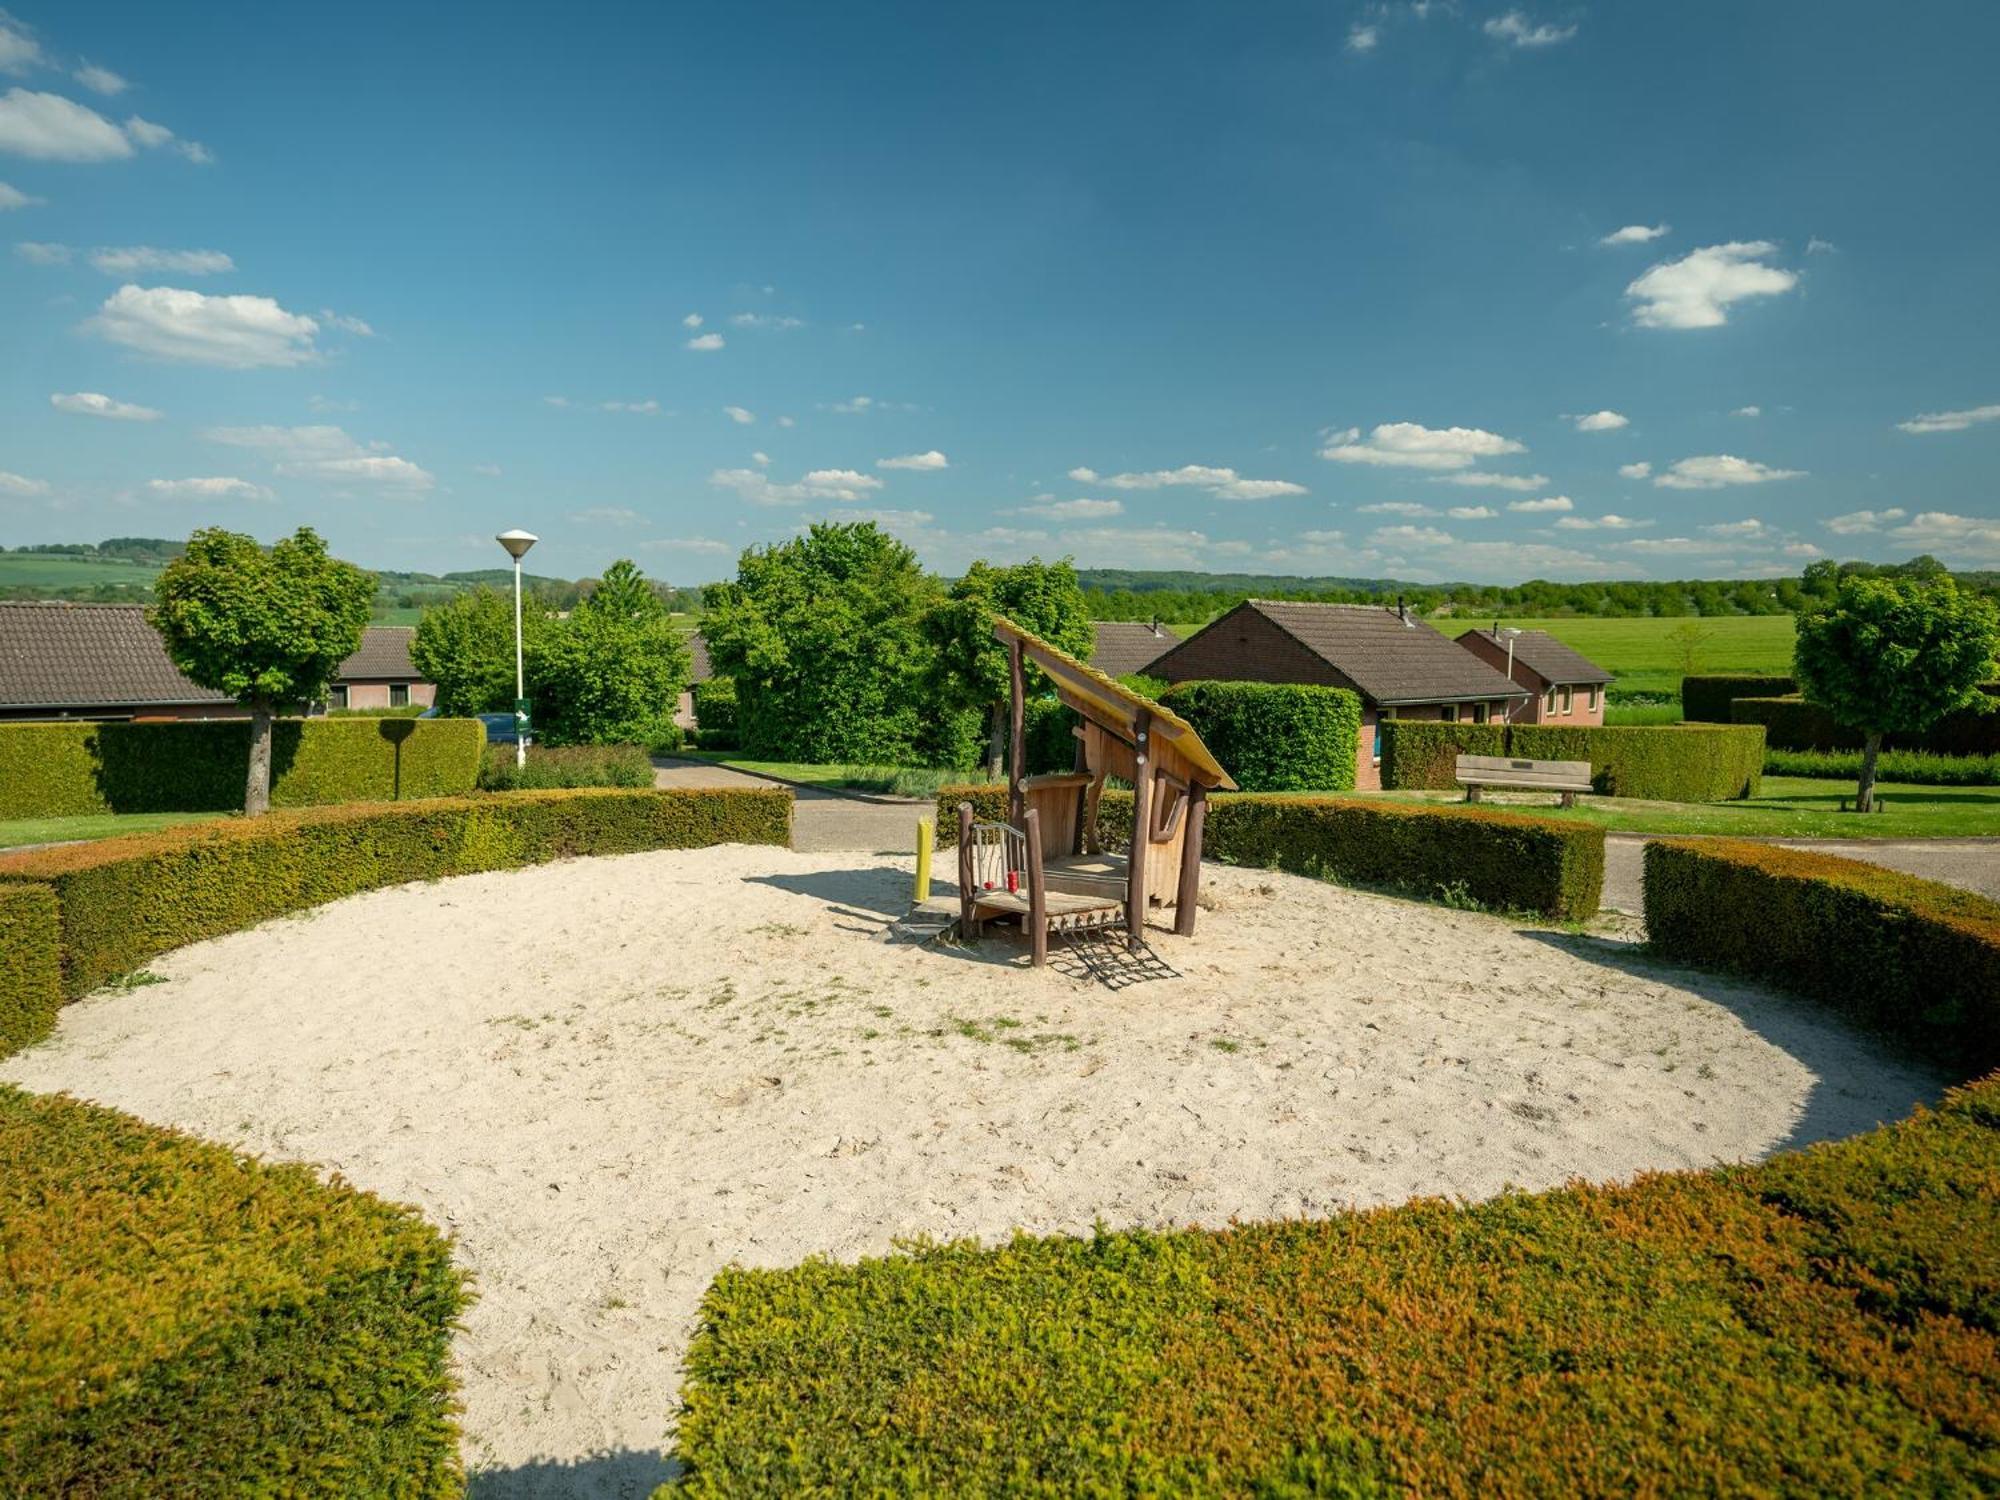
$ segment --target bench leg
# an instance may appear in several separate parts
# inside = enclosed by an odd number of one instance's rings
[[[1465,802],[1476,803],[1480,801],[1481,788],[1477,785],[1469,785],[1466,790]]]
[[[1560,806],[1565,809],[1574,808],[1576,794],[1572,791],[1565,791],[1561,793]]]
[[[1048,954],[1048,927],[1047,918],[1037,921],[1031,921],[1032,965],[1038,967],[1046,965]]]

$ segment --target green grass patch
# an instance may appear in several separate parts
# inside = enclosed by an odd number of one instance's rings
[[[1786,674],[1791,671],[1795,621],[1789,614],[1769,616],[1503,619],[1501,624],[1545,631],[1618,676],[1613,687],[1622,692],[1652,692],[1677,699],[1683,674],[1742,673]],[[1674,633],[1686,627],[1695,636],[1690,645]],[[1490,619],[1470,623],[1488,627]]]
[[[187,823],[208,821],[230,815],[221,813],[170,813],[100,814],[8,820],[0,823],[0,849],[52,843],[88,841],[146,832]]]
[[[804,786],[919,798],[933,798],[944,786],[968,783],[968,773],[962,770],[837,764],[829,765],[748,759],[733,751],[688,750],[680,753],[686,758],[706,760],[711,763]]]

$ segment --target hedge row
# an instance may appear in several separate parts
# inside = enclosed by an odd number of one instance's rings
[[[1589,761],[1594,788],[1600,795],[1670,801],[1717,801],[1757,795],[1764,761],[1764,737],[1755,726],[1696,724],[1595,726],[1444,724],[1395,719],[1383,723],[1382,779],[1387,790],[1455,788],[1454,762],[1459,754],[1504,755],[1527,759]]]
[[[1797,692],[1796,680],[1789,676],[1738,674],[1734,675],[1688,675],[1681,679],[1680,698],[1683,718],[1687,721],[1726,724],[1734,722],[1730,706],[1737,697],[1771,697],[1788,695]]]
[[[1604,864],[1604,831],[1595,825],[1461,806],[1438,807],[1351,798],[1221,794],[1209,798],[1203,855],[1225,862],[1401,890],[1430,900],[1445,895],[1501,910],[1532,912],[1559,919],[1583,920],[1600,906]],[[936,823],[940,845],[955,844],[958,804],[969,801],[980,819],[998,822],[1007,816],[1005,786],[945,787],[938,793]],[[1124,849],[1130,835],[1133,801],[1131,793],[1107,789],[1100,804],[1100,837],[1107,848]]]
[[[1764,725],[1770,746],[1791,750],[1826,750],[1859,749],[1864,742],[1861,731],[1839,724],[1829,712],[1796,696],[1780,697],[1742,697],[1732,701],[1731,710],[1737,723]],[[1961,711],[1947,715],[1923,735],[1885,735],[1884,744],[1900,749],[1948,755],[2000,755],[2000,711],[1985,713]]]
[[[1644,899],[1649,941],[1664,956],[1757,977],[1825,1001],[1851,1018],[1951,1059],[1959,1077],[2000,1068],[2000,902],[1866,863],[1749,841],[1652,841],[1644,853]]]
[[[116,813],[231,810],[243,806],[249,742],[248,720],[216,720],[178,723],[0,723],[0,820]],[[281,719],[273,728],[272,807],[294,807],[460,795],[475,789],[486,734],[478,721],[393,718]]]
[[[0,1350],[0,1490],[11,1495],[365,1494],[445,1497],[463,1494],[449,1357],[450,1332],[469,1298],[445,1239],[416,1215],[296,1165],[266,1165],[98,1106],[0,1088]]]
[[[1939,786],[2000,786],[2000,754],[1958,756],[1940,755],[1919,751],[1885,750],[1878,755],[1877,776],[1884,782]],[[1853,780],[1859,776],[1863,757],[1861,750],[1826,751],[1766,749],[1764,768],[1765,775]]]
[[[726,676],[713,676],[692,686],[693,711],[702,748],[727,749],[737,746],[739,733],[738,704],[734,679]]]
[[[534,864],[574,855],[604,855],[735,842],[789,845],[792,796],[784,789],[655,791],[650,789],[529,792],[272,814],[260,819],[186,825],[146,834],[0,856],[0,883],[27,882],[53,887],[58,897],[65,995],[76,997],[174,948],[257,924],[269,918],[382,886]]]
[[[1331,687],[1257,682],[1207,680],[1186,682],[1167,691],[1160,701],[1186,719],[1245,792],[1353,790],[1355,780],[1362,705],[1356,693]]]
[[[56,894],[49,886],[34,884],[0,884],[0,1058],[41,1038],[51,1030],[62,1001]]]
[[[1434,1200],[1332,1218],[1196,1231],[1028,1239],[991,1251],[966,1242],[862,1262],[723,1272],[709,1289],[688,1364],[677,1454],[690,1470],[673,1494],[1169,1494],[1232,1495],[1993,1494],[2000,1478],[2000,1084],[1985,1083],[1891,1128],[1768,1163],[1458,1205]]]

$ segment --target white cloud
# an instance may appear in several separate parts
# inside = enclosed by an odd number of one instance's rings
[[[389,454],[368,454],[361,456],[323,460],[306,464],[282,464],[277,468],[280,474],[337,481],[356,480],[392,488],[416,491],[429,490],[435,482],[434,476],[410,461]]]
[[[1618,469],[1619,476],[1629,479],[1643,479],[1649,477],[1652,471],[1652,465],[1647,460],[1623,465]]]
[[[1838,248],[1834,243],[1817,236],[1811,236],[1807,242],[1806,253],[1810,255],[1836,253]]]
[[[1037,516],[1059,521],[1103,520],[1120,515],[1124,510],[1123,502],[1115,499],[1078,498],[1067,500],[1055,500],[1051,496],[1016,508],[1017,513]]]
[[[1709,535],[1742,539],[1759,538],[1768,535],[1770,530],[1760,519],[1752,517],[1729,522],[1710,523],[1702,526],[1700,530]]]
[[[623,526],[637,523],[641,518],[637,512],[629,508],[615,507],[591,507],[569,514],[567,519],[575,525],[603,524]]]
[[[40,204],[45,200],[24,193],[4,181],[0,181],[0,212],[10,211]]]
[[[22,496],[31,496],[45,494],[50,488],[45,481],[37,480],[7,471],[0,471],[0,493]]]
[[[1921,512],[1888,533],[1900,542],[1927,550],[1946,550],[1960,560],[1989,565],[2000,561],[2000,518],[1966,516],[1940,511]]]
[[[752,425],[756,420],[755,414],[743,407],[731,405],[723,408],[724,413],[735,423],[739,425]]]
[[[1560,26],[1548,23],[1533,24],[1522,11],[1515,9],[1485,21],[1482,29],[1488,36],[1520,48],[1540,48],[1558,44],[1573,37],[1578,29],[1576,25]]]
[[[1453,519],[1466,520],[1496,519],[1500,513],[1492,508],[1482,505],[1480,506],[1455,506],[1448,509],[1447,515]]]
[[[38,42],[20,23],[14,21],[4,10],[0,10],[0,71],[20,75],[45,62],[45,58]]]
[[[1783,555],[1809,560],[1825,556],[1823,549],[1809,542],[1795,541],[1786,544],[1780,549]]]
[[[696,312],[691,312],[683,317],[681,321],[683,326],[691,330],[700,328],[704,320],[701,314]]]
[[[1512,512],[1531,514],[1548,513],[1566,513],[1573,510],[1573,503],[1568,496],[1551,496],[1534,500],[1509,502],[1507,509]]]
[[[1430,516],[1437,513],[1432,507],[1414,502],[1376,502],[1356,507],[1357,514],[1388,514],[1410,517]]]
[[[748,312],[741,312],[731,316],[729,320],[733,326],[744,328],[781,330],[789,330],[803,326],[803,320],[794,317]]]
[[[948,467],[947,455],[938,450],[930,450],[923,452],[876,460],[876,467],[895,470],[930,471],[942,470]]]
[[[87,415],[117,420],[147,422],[161,419],[163,413],[153,408],[116,400],[106,395],[92,392],[52,393],[49,402],[57,410],[72,414]]]
[[[387,452],[383,444],[362,445],[337,425],[310,425],[294,427],[266,426],[212,428],[202,434],[208,440],[265,454],[274,461],[277,474],[335,483],[360,482],[406,492],[422,492],[434,487],[435,477],[416,464]]]
[[[91,265],[104,274],[125,277],[154,272],[206,275],[235,271],[234,261],[227,253],[211,250],[168,250],[147,246],[103,247],[91,251],[88,258]]]
[[[1608,513],[1594,518],[1569,515],[1562,516],[1554,523],[1556,528],[1564,530],[1629,530],[1650,527],[1655,522]]]
[[[1101,483],[1109,487],[1127,490],[1153,490],[1176,487],[1199,487],[1218,499],[1248,501],[1307,494],[1306,487],[1288,481],[1255,479],[1240,477],[1233,468],[1189,464],[1176,469],[1123,473],[1102,477],[1089,467],[1070,470],[1069,478],[1081,483]]]
[[[568,408],[571,404],[570,399],[564,395],[545,395],[542,399],[547,405],[560,409]]]
[[[1351,26],[1346,41],[1346,50],[1361,53],[1373,51],[1379,45],[1380,33],[1378,26],[1356,23]]]
[[[48,266],[67,264],[72,258],[71,249],[67,245],[49,242],[22,241],[15,244],[16,257],[30,264]]]
[[[0,98],[0,150],[39,160],[85,162],[122,159],[133,155],[132,143],[117,126],[92,109],[61,96],[14,87]]]
[[[1924,414],[1897,424],[1898,429],[1906,433],[1921,435],[1964,430],[1977,424],[2000,420],[2000,405],[1990,405],[1964,410]]]
[[[656,538],[638,543],[642,549],[650,551],[682,551],[703,554],[726,554],[734,550],[729,544],[714,539],[694,537]]]
[[[1090,527],[1063,531],[1062,541],[1084,565],[1108,565],[1177,568],[1199,568],[1213,549],[1209,537],[1200,531],[1160,527]]]
[[[780,428],[789,429],[795,427],[796,423],[795,418],[789,415],[781,415],[777,420],[777,424]]]
[[[129,86],[127,80],[112,70],[83,61],[72,73],[73,78],[87,88],[98,94],[109,97],[123,93]]]
[[[504,471],[500,465],[489,463],[481,463],[472,465],[472,473],[482,478],[500,478]]]
[[[1662,237],[1669,233],[1671,226],[1665,223],[1652,226],[1635,224],[1625,226],[1601,238],[1598,243],[1603,246],[1612,247],[1646,243]]]
[[[1838,535],[1862,534],[1877,531],[1892,522],[1903,520],[1908,513],[1902,508],[1890,508],[1882,510],[1861,510],[1827,518],[1824,523],[1828,530]]]
[[[1762,416],[1762,410],[1760,406],[1752,404],[1733,409],[1731,415],[1740,418],[1754,419]]]
[[[162,287],[144,289],[128,283],[108,298],[96,316],[84,323],[85,330],[158,359],[231,368],[290,367],[316,359],[313,341],[319,325],[310,317],[285,311],[273,298],[249,295],[209,296],[190,290]]]
[[[754,451],[751,456],[754,463],[760,466],[768,466],[771,461],[769,455],[761,451]]]
[[[1517,492],[1529,492],[1546,487],[1550,478],[1542,473],[1518,476],[1473,470],[1434,476],[1430,482],[1449,484],[1462,487],[1491,488]]]
[[[331,309],[322,308],[319,315],[323,323],[360,337],[374,337],[376,332],[370,324],[361,318],[339,313]]]
[[[1379,528],[1372,533],[1370,541],[1379,546],[1429,548],[1451,545],[1455,539],[1450,533],[1439,528],[1406,524]]]
[[[1703,455],[1680,460],[1652,479],[1655,486],[1683,490],[1714,489],[1730,486],[1759,484],[1802,477],[1805,472],[1770,467],[1758,462],[1727,455]]]
[[[612,400],[601,403],[601,409],[607,412],[624,414],[657,415],[661,409],[658,399],[648,398],[643,400],[631,401]]]
[[[732,491],[745,502],[761,505],[785,505],[817,500],[855,502],[882,488],[882,481],[876,477],[851,470],[823,469],[809,471],[794,483],[777,483],[759,469],[727,469],[712,471],[709,482],[712,486]]]
[[[832,403],[827,409],[840,414],[859,414],[868,411],[875,403],[874,398],[864,395],[859,395],[844,401]]]
[[[684,346],[690,350],[705,352],[719,350],[725,347],[725,340],[720,333],[711,332],[698,335],[687,340]]]
[[[1638,325],[1651,328],[1684,329],[1721,326],[1726,323],[1728,306],[1747,299],[1781,294],[1798,285],[1797,273],[1764,263],[1777,252],[1777,245],[1767,241],[1726,243],[1697,249],[1681,259],[1657,264],[1627,285],[1626,296],[1635,302],[1631,316]]]
[[[1626,551],[1643,554],[1727,556],[1736,554],[1739,550],[1735,544],[1727,541],[1694,539],[1682,536],[1637,539],[1612,545]]]
[[[151,149],[171,145],[175,151],[191,162],[200,165],[210,164],[213,160],[212,153],[202,144],[177,137],[171,129],[135,115],[125,121],[124,128],[126,135],[136,144]]]
[[[1573,417],[1574,425],[1578,432],[1596,432],[1620,429],[1629,425],[1629,419],[1620,413],[1607,409]]]
[[[1455,427],[1433,429],[1409,421],[1378,424],[1364,441],[1355,427],[1333,435],[1321,457],[1338,462],[1437,470],[1466,469],[1477,459],[1524,452],[1526,445],[1482,429]]]
[[[267,501],[275,498],[273,492],[265,487],[236,477],[213,476],[176,479],[154,479],[147,482],[147,490],[155,497],[178,500],[240,500]]]

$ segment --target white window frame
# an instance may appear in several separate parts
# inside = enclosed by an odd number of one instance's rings
[[[1560,714],[1564,716],[1572,715],[1574,710],[1574,690],[1572,686],[1565,684],[1560,689],[1561,701]]]
[[[329,689],[329,698],[328,705],[329,709],[345,709],[349,707],[349,690],[345,684],[334,684]]]
[[[410,686],[406,683],[397,684],[393,683],[388,685],[388,706],[393,708],[410,706]],[[399,692],[401,696],[401,702],[397,701]]]

